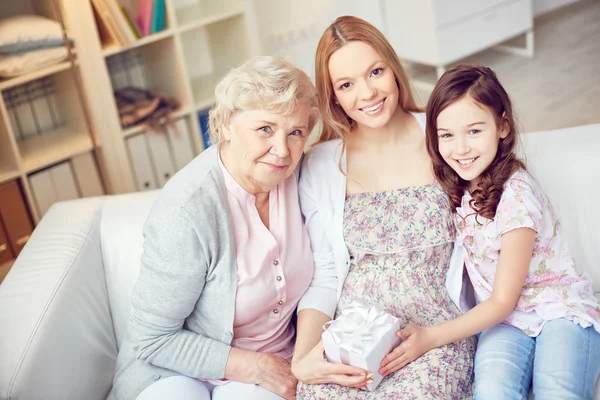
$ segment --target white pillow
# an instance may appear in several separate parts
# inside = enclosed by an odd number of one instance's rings
[[[48,18],[36,15],[22,15],[4,19],[0,19],[0,55],[5,54],[10,54],[44,48],[61,46],[63,43],[62,31],[61,26],[58,22]]]
[[[8,78],[17,76],[58,63],[66,59],[68,55],[66,47],[57,47],[53,48],[32,51],[6,56],[0,55],[0,77],[4,78]]]

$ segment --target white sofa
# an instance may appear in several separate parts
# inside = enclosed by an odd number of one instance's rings
[[[105,400],[110,392],[117,352],[127,324],[132,287],[138,275],[142,245],[141,227],[158,192],[155,191],[77,200],[55,204],[42,220],[0,288],[0,400]],[[595,290],[600,293],[600,213],[597,206],[600,195],[600,124],[553,131],[527,134],[522,138],[530,168],[548,192],[561,218],[580,268],[591,274],[595,282]],[[600,400],[600,387],[597,386],[596,399]]]

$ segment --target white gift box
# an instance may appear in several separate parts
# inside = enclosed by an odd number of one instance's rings
[[[391,351],[400,344],[401,340],[395,333],[401,328],[399,319],[375,306],[371,306],[362,300],[355,299],[347,307],[342,310],[342,314],[336,319],[325,324],[322,338],[326,356],[329,362],[344,364],[362,368],[373,373],[373,382],[367,385],[367,390],[374,391],[383,378],[378,372],[383,358]]]

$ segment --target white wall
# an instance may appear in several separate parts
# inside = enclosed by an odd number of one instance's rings
[[[343,15],[353,15],[358,16],[372,23],[385,33],[387,29],[383,26],[381,2],[376,0],[253,0],[253,6],[257,21],[258,37],[262,53],[281,56],[292,62],[314,77],[314,60],[315,52],[320,36],[326,27],[337,17]],[[551,11],[580,0],[533,0],[533,7],[535,16]]]
[[[265,54],[282,56],[295,64],[314,78],[314,57],[319,38],[327,26],[337,17],[343,15],[353,15],[358,16],[370,22],[385,32],[379,7],[379,1],[344,0],[254,0],[254,5],[261,51]]]

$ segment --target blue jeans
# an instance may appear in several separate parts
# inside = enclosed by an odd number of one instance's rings
[[[593,399],[596,381],[600,372],[600,334],[592,327],[584,328],[566,319],[558,319],[546,323],[541,333],[535,338],[529,337],[519,329],[505,324],[499,324],[481,333],[475,357],[475,375],[474,400],[499,400],[526,399],[533,382],[533,392],[536,399],[548,400]]]

